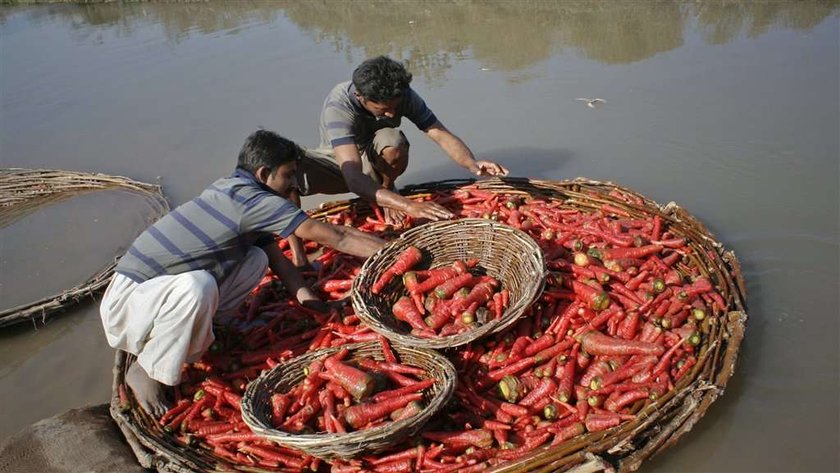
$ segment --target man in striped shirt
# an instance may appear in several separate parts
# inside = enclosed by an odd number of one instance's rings
[[[303,196],[320,193],[331,194],[352,192],[384,208],[386,218],[392,222],[400,221],[405,214],[418,219],[438,220],[451,218],[452,214],[444,207],[432,202],[415,202],[394,192],[394,181],[407,169],[409,158],[409,144],[405,136],[398,128],[403,117],[407,118],[442,148],[453,161],[477,176],[506,176],[509,170],[491,161],[476,160],[469,148],[445,127],[416,92],[409,85],[413,77],[401,64],[385,56],[379,56],[365,61],[353,71],[352,80],[335,86],[325,100],[320,119],[321,144],[318,149],[308,150],[299,167],[300,192]],[[295,264],[303,264],[299,243],[292,241],[295,252]]]
[[[197,360],[214,341],[213,320],[235,314],[247,295],[256,287],[268,268],[282,280],[289,293],[305,306],[323,309],[325,305],[307,286],[293,264],[287,260],[274,241],[274,234],[285,238],[294,235],[356,256],[369,257],[384,244],[384,240],[348,227],[331,225],[313,219],[287,199],[296,186],[297,164],[301,151],[294,143],[270,131],[260,130],[248,137],[239,155],[237,167],[232,176],[217,180],[197,197],[173,210],[140,235],[120,260],[100,306],[101,317],[109,345],[138,356],[125,378],[142,407],[155,416],[162,415],[167,406],[165,385],[177,385],[180,381],[182,364]]]

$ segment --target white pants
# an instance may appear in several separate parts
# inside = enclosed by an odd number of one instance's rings
[[[224,317],[233,314],[265,274],[268,263],[267,255],[258,247],[251,248],[245,258],[219,286],[209,272],[200,270],[174,275],[159,276],[138,284],[120,273],[115,273],[106,291],[100,306],[100,313],[109,346],[137,355],[137,361],[151,378],[168,385],[177,385],[180,381],[183,363],[197,361],[214,340],[212,326],[214,317]]]

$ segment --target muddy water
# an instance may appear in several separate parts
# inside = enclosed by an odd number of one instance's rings
[[[725,394],[693,430],[665,454],[645,464],[645,471],[732,472],[838,471],[838,455],[838,160],[838,56],[838,2],[626,2],[615,5],[580,2],[475,2],[383,4],[317,1],[313,2],[105,5],[0,7],[0,163],[4,167],[53,168],[116,174],[154,183],[159,178],[172,205],[182,203],[231,170],[244,137],[258,127],[273,129],[305,145],[316,145],[319,108],[327,91],[365,57],[383,52],[407,61],[415,76],[414,85],[440,118],[481,157],[499,160],[519,175],[553,180],[581,176],[618,182],[664,203],[673,200],[700,218],[741,259],[748,288],[749,326],[736,373]],[[76,406],[109,399],[112,353],[105,343],[94,304],[86,304],[36,329],[25,326],[0,332],[0,439],[32,422]],[[38,289],[47,291],[80,279],[126,245],[143,228],[140,204],[120,195],[61,203],[2,229],[2,305],[8,308]],[[467,176],[414,128],[405,128],[413,144],[411,165],[399,184]],[[594,109],[575,99],[601,97],[607,102]],[[308,208],[326,199],[313,198],[303,202]]]

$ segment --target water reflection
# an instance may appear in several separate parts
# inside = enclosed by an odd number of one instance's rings
[[[102,27],[117,36],[131,36],[141,27],[157,25],[169,41],[178,43],[193,34],[233,33],[250,25],[271,24],[284,16],[320,42],[327,42],[352,64],[367,56],[386,54],[408,61],[413,72],[431,82],[442,80],[454,61],[470,56],[487,67],[507,71],[519,71],[533,66],[568,48],[587,58],[609,64],[632,63],[681,46],[690,28],[697,28],[704,41],[714,44],[726,43],[740,36],[756,37],[774,28],[809,30],[837,11],[840,0],[826,0],[803,2],[736,2],[728,0],[699,1],[688,4],[655,1],[612,3],[562,1],[458,0],[446,3],[321,0],[303,2],[288,0],[279,2],[187,3],[174,5],[170,3],[54,5],[28,9],[27,14],[35,21],[57,19],[72,24],[82,40],[102,41]]]

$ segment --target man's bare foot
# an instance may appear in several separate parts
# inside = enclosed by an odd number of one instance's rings
[[[135,362],[130,366],[126,376],[126,382],[143,409],[156,418],[160,418],[169,408],[170,404],[167,399],[167,387],[163,384],[151,378],[143,369],[139,364]]]

